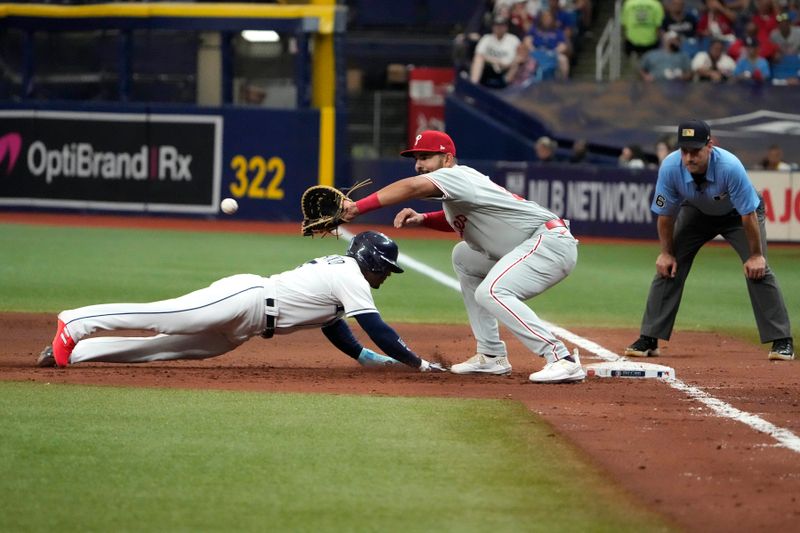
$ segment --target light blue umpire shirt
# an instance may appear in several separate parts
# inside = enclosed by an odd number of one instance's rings
[[[699,191],[690,173],[682,163],[680,150],[674,151],[664,159],[660,168],[651,209],[658,216],[675,216],[684,201],[706,215],[719,216],[728,214],[735,209],[742,216],[755,211],[759,205],[761,200],[755,188],[749,179],[745,169],[740,160],[729,151],[714,146],[710,152],[705,182]]]

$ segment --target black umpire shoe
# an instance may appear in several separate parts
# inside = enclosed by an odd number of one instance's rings
[[[626,348],[624,356],[641,357],[654,357],[659,355],[658,344],[658,340],[652,337],[641,335],[633,344]]]
[[[787,361],[792,360],[795,358],[793,347],[793,338],[784,338],[782,339],[778,339],[773,342],[772,348],[768,355],[769,360],[783,360]]]

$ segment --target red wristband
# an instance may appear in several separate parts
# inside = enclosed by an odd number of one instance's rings
[[[374,193],[362,199],[355,202],[356,207],[358,208],[359,214],[363,214],[380,208],[382,205],[378,197],[377,193]]]
[[[423,213],[422,226],[440,231],[451,232],[456,231],[449,224],[446,219],[444,211],[440,211]]]

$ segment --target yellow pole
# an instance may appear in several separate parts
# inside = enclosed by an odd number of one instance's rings
[[[335,151],[336,137],[335,133],[336,123],[335,103],[336,79],[334,45],[334,38],[332,33],[314,35],[314,49],[312,63],[312,105],[320,111],[319,180],[319,184],[333,186],[335,179]],[[335,0],[310,0],[313,5],[336,5]]]

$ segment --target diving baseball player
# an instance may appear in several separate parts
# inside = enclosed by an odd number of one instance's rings
[[[86,362],[133,363],[185,359],[202,359],[222,355],[255,336],[270,338],[275,335],[285,335],[302,328],[319,328],[334,346],[365,366],[380,366],[400,362],[423,371],[443,371],[444,367],[419,358],[381,317],[375,306],[370,287],[377,289],[393,273],[402,273],[403,269],[397,265],[398,247],[391,239],[378,232],[368,231],[355,235],[345,255],[333,255],[314,259],[292,270],[266,277],[249,274],[234,275],[219,280],[207,287],[173,299],[149,303],[118,303],[94,305],[61,312],[58,317],[58,328],[52,343],[39,357],[38,365],[59,367]],[[387,357],[365,348],[355,338],[343,317],[353,317],[380,349],[392,357]],[[144,337],[86,337],[98,331],[115,331],[120,330],[151,330],[157,335]]]
[[[461,285],[463,297],[473,333],[477,341],[477,353],[467,361],[453,366],[450,371],[459,374],[475,373],[508,374],[512,368],[508,360],[506,346],[499,336],[498,321],[504,324],[533,352],[546,358],[545,368],[528,376],[531,381],[539,383],[555,383],[581,381],[586,375],[580,364],[577,350],[571,355],[565,345],[557,339],[525,301],[540,294],[566,277],[576,265],[578,241],[572,236],[566,223],[551,212],[535,203],[514,195],[474,169],[456,163],[454,143],[446,133],[428,130],[419,134],[413,147],[400,155],[416,159],[415,169],[419,175],[399,180],[356,202],[345,201],[346,220],[381,207],[412,199],[428,199],[442,201],[443,211],[420,213],[405,207],[395,216],[395,227],[420,225],[444,231],[456,231],[463,240],[453,248],[452,261]]]

